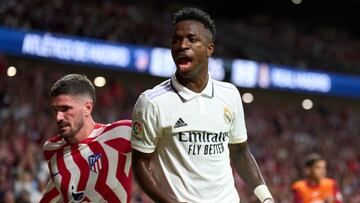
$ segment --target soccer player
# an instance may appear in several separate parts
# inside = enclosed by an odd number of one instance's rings
[[[214,51],[215,31],[215,24],[209,15],[200,9],[189,7],[180,10],[174,14],[172,33],[171,53],[176,66],[176,73],[169,79],[140,95],[133,109],[133,125],[132,138],[134,175],[145,192],[156,202],[181,202],[232,203],[239,202],[239,196],[235,187],[230,160],[233,162],[239,174],[261,202],[273,202],[273,199],[263,179],[257,164],[250,151],[247,141],[247,135],[241,98],[237,88],[232,84],[214,80],[208,73],[208,60]]]
[[[292,188],[294,196],[294,203],[342,203],[342,196],[338,188],[335,180],[330,178],[326,178],[327,169],[326,168],[326,161],[318,154],[311,154],[306,158],[305,165],[305,172],[306,178],[302,180],[299,180],[292,184]]]
[[[122,120],[109,124],[101,124],[94,121],[91,114],[95,101],[95,89],[92,83],[88,80],[86,76],[77,74],[70,74],[63,77],[54,84],[50,91],[51,105],[57,123],[58,135],[50,138],[44,145],[44,155],[49,167],[51,177],[42,199],[40,203],[70,202],[129,203],[131,199],[132,170],[131,167],[131,144],[130,140],[131,132],[131,120]]]

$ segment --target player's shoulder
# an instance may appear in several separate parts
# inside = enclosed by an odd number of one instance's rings
[[[213,84],[215,89],[218,89],[222,91],[238,94],[238,90],[236,86],[233,84],[228,82],[220,81],[213,79],[212,80]]]
[[[219,81],[212,79],[213,84],[214,92],[215,97],[218,97],[223,99],[232,104],[236,106],[242,103],[238,101],[241,100],[240,93],[236,86],[234,84],[227,82]]]
[[[63,149],[68,143],[59,135],[54,135],[56,136],[51,137],[45,141],[44,145],[43,146],[43,152],[45,160],[49,160],[56,152]]]
[[[131,131],[132,124],[132,120],[124,119],[120,120],[119,120],[103,125],[103,129],[104,128],[101,133],[102,134],[106,133],[104,132],[113,131],[122,131],[126,132],[129,128]]]
[[[168,93],[173,91],[171,83],[171,79],[168,79],[163,82],[150,89],[147,90],[142,93],[141,94],[139,98],[139,99],[143,99],[145,98],[151,101],[152,101],[158,98],[164,97]]]
[[[167,101],[169,98],[169,93],[174,92],[171,85],[171,80],[169,79],[156,86],[141,93],[138,98],[135,104],[134,109],[135,110],[140,110],[140,111],[144,110],[148,111],[154,108],[157,104],[158,103],[162,101]]]
[[[322,180],[321,178],[321,183],[325,185],[329,185],[332,186],[336,184],[336,180],[332,178],[323,178]]]
[[[306,180],[299,180],[295,181],[292,185],[292,189],[298,190],[297,189],[307,186],[306,185]]]
[[[107,125],[110,126],[115,127],[126,126],[131,127],[132,125],[132,120],[128,119],[124,119],[122,120],[118,120]]]
[[[112,139],[121,137],[126,139],[129,140],[131,135],[132,122],[131,120],[123,119],[124,120],[119,120],[103,125],[102,128],[103,128],[98,135],[98,138],[102,140]]]
[[[56,135],[54,136],[53,136],[47,139],[44,144],[44,149],[47,150],[49,148],[54,148],[54,146],[61,146],[67,143],[66,142],[60,135]]]

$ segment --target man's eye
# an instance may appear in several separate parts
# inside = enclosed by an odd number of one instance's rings
[[[63,106],[65,107],[62,107],[52,108],[52,110],[54,113],[59,112],[66,112],[71,108],[69,107]]]
[[[180,42],[180,39],[178,38],[173,38],[172,41],[172,43],[176,43]]]
[[[192,42],[196,42],[196,38],[190,38],[189,41]]]
[[[67,107],[62,107],[60,110],[60,111],[65,112],[69,110],[71,108]]]

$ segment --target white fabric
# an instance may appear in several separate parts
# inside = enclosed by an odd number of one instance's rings
[[[263,201],[267,199],[272,199],[272,196],[266,185],[262,185],[264,184],[258,186],[254,189],[254,193],[258,198],[261,202],[265,202]]]
[[[240,143],[247,140],[247,136],[241,98],[237,89],[233,84],[212,80],[209,76],[208,86],[200,93],[195,93],[181,85],[174,77],[141,94],[133,109],[133,123],[132,144],[133,148],[144,153],[155,153],[167,178],[172,189],[179,200],[187,202],[226,203],[240,202],[235,187],[230,163],[228,143]]]

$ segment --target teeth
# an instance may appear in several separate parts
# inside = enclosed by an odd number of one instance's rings
[[[191,66],[191,62],[186,62],[188,63],[179,64],[180,68],[189,68]]]

